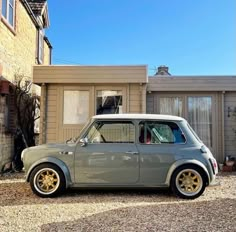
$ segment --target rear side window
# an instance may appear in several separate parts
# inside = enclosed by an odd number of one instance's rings
[[[177,124],[173,122],[150,121],[145,121],[147,122],[141,122],[139,125],[139,142],[142,144],[182,144],[186,142],[185,135],[184,137],[183,133]]]

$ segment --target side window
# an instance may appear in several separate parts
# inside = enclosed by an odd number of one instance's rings
[[[118,90],[100,90],[102,91],[97,91],[96,102],[96,113],[97,115],[102,114],[117,114],[122,113],[123,110],[122,109],[123,105],[122,100],[122,91]]]
[[[81,91],[65,90],[64,93],[63,122],[63,124],[85,124],[89,117],[89,91],[85,91],[83,90]]]
[[[146,122],[141,122],[139,125],[139,142],[143,144],[162,144],[166,143],[171,144],[181,144],[186,142],[185,137],[182,132],[181,130],[176,123],[170,122],[159,122],[150,121]]]
[[[14,27],[15,19],[14,21],[15,13],[15,0],[2,0],[2,15],[12,27]]]
[[[98,121],[93,124],[88,133],[87,136],[89,143],[134,143],[135,141],[135,128],[132,122],[120,122],[102,121]]]

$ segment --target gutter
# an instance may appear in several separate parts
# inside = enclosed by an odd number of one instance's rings
[[[48,38],[49,37],[44,36],[44,40],[48,46],[50,51],[49,54],[49,65],[53,64],[52,63],[52,50],[53,48]]]
[[[21,0],[22,3],[29,15],[31,19],[35,25],[38,30],[40,27],[40,25],[31,8],[26,0]]]
[[[47,84],[43,83],[41,87],[44,88],[43,94],[41,96],[41,101],[42,99],[44,106],[43,104],[42,111],[41,110],[40,108],[40,114],[43,112],[41,120],[42,120],[42,128],[40,129],[41,131],[40,130],[41,136],[41,143],[44,144],[47,142],[47,118],[48,102],[48,88]]]
[[[224,126],[225,128],[225,122],[224,111],[225,103],[224,105],[225,97],[225,91],[222,91],[221,96],[221,109],[222,107],[221,111],[222,109],[221,115],[222,113],[222,129],[221,127],[222,133],[222,156],[223,160],[222,160],[223,162],[226,156],[225,155],[225,131],[223,130],[225,130]]]

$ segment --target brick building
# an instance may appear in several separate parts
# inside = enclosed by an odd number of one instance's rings
[[[9,87],[10,83],[13,83],[16,75],[22,75],[31,80],[32,74],[32,65],[39,64],[51,64],[51,51],[52,47],[48,39],[45,35],[45,29],[49,27],[49,21],[47,1],[45,0],[0,0],[0,172],[4,165],[10,161],[13,154],[13,141],[14,131],[9,131],[9,119],[11,112],[9,109],[10,100]],[[40,90],[35,87],[31,89],[38,94]]]

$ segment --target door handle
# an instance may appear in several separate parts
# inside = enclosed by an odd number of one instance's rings
[[[140,154],[138,152],[134,151],[128,151],[124,153],[128,154],[132,154],[135,155]]]
[[[66,151],[62,151],[60,152],[59,153],[59,154],[64,155],[73,155],[75,153]]]

